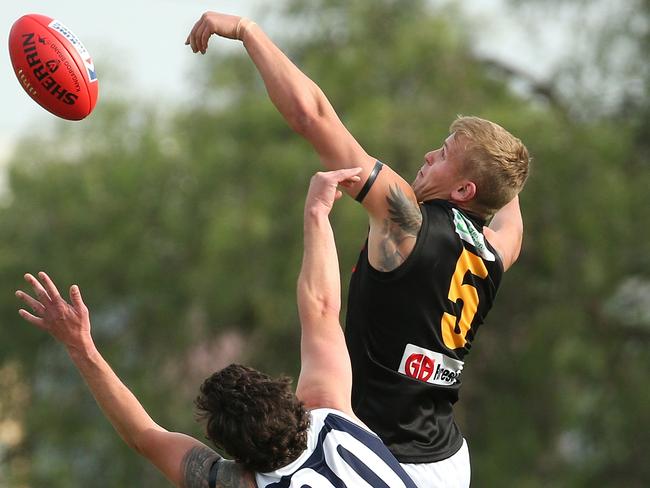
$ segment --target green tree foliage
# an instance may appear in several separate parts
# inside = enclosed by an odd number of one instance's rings
[[[78,125],[62,124],[47,137],[31,135],[23,140],[10,166],[8,195],[0,212],[0,311],[3,315],[0,364],[13,374],[0,374],[0,384],[15,384],[18,373],[27,392],[13,394],[13,410],[0,401],[0,411],[16,416],[16,405],[22,405],[23,441],[1,449],[0,484],[115,487],[164,485],[162,477],[120,443],[54,340],[19,322],[13,295],[25,271],[48,270],[64,287],[78,282],[91,309],[95,340],[114,368],[162,426],[202,436],[191,414],[193,396],[203,376],[231,361],[246,362],[273,373],[297,374],[299,334],[295,304],[295,285],[302,249],[302,204],[310,175],[319,168],[314,151],[288,128],[269,101],[255,68],[241,50],[229,55],[218,52],[224,40],[212,40],[210,56],[195,61],[205,76],[197,82],[195,100],[171,114],[137,103],[102,100],[92,118]],[[643,376],[648,367],[648,323],[625,321],[626,294],[616,293],[633,276],[650,280],[647,252],[647,153],[642,153],[640,115],[628,124],[609,117],[576,118],[571,111],[514,93],[502,73],[474,57],[465,32],[472,27],[448,4],[436,8],[422,0],[298,0],[287,3],[284,19],[292,35],[276,39],[295,62],[322,87],[350,130],[367,150],[410,179],[421,165],[424,153],[440,144],[456,114],[475,114],[499,122],[525,141],[535,158],[532,176],[521,198],[526,230],[523,256],[505,278],[497,302],[469,357],[457,416],[471,447],[474,486],[640,486],[649,478],[641,444],[648,448],[649,399]],[[342,201],[333,214],[345,287],[368,226],[364,212],[351,201]]]

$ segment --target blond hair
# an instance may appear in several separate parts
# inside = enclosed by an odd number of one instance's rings
[[[473,201],[476,207],[475,211],[484,216],[491,216],[513,199],[522,189],[528,176],[530,159],[528,151],[524,144],[502,127],[490,121],[472,116],[458,116],[449,129],[458,142],[463,154],[463,173],[476,184],[477,191]]]

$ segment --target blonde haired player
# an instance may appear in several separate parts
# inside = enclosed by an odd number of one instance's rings
[[[442,146],[425,154],[423,164],[411,185],[364,150],[342,123],[322,90],[290,61],[257,24],[246,18],[207,11],[195,24],[186,41],[194,52],[206,52],[211,35],[240,40],[262,77],[270,98],[291,127],[311,143],[325,167],[331,170],[361,166],[360,181],[346,191],[363,205],[369,214],[370,226],[367,240],[351,278],[345,334],[353,369],[352,407],[359,418],[375,431],[421,487],[467,487],[471,478],[467,445],[453,417],[453,404],[457,401],[464,361],[479,328],[492,305],[502,274],[517,260],[521,247],[523,225],[517,198],[528,176],[529,154],[522,142],[497,124],[477,117],[460,117],[454,121]]]

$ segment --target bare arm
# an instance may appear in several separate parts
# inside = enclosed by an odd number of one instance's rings
[[[36,300],[20,290],[15,294],[32,309],[33,314],[21,309],[20,314],[25,320],[48,332],[64,345],[71,359],[85,381],[98,404],[118,433],[127,444],[150,461],[176,486],[184,488],[207,488],[209,470],[216,461],[220,469],[228,463],[215,452],[196,439],[181,433],[169,432],[154,422],[131,391],[124,385],[98,351],[91,337],[89,313],[83,301],[78,287],[73,286],[70,291],[71,304],[67,303],[60,295],[55,285],[45,273],[39,273],[42,283],[28,273],[25,278],[35,291]],[[233,468],[224,468],[221,476],[232,477]],[[216,485],[219,486],[241,486],[254,487],[254,484],[230,484]],[[251,477],[241,472],[241,481],[252,481]]]
[[[296,394],[309,408],[324,407],[335,408],[353,416],[350,397],[352,381],[350,360],[339,320],[341,303],[340,277],[337,253],[332,229],[329,220],[329,213],[335,200],[341,195],[336,186],[343,181],[353,185],[361,168],[316,174],[312,179],[305,206],[304,225],[304,250],[302,267],[298,282],[298,306],[302,330],[301,345],[301,369]]]
[[[275,45],[258,25],[239,17],[207,11],[194,27],[187,41],[195,52],[207,50],[209,37],[213,34],[232,39],[240,38],[264,81],[269,97],[291,127],[311,143],[325,167],[330,170],[357,167],[362,167],[359,181],[345,189],[352,197],[357,195],[374,167],[376,159],[366,152],[342,123],[331,104],[321,89],[294,65],[288,57]],[[371,216],[371,226],[381,226],[388,213],[386,198],[390,186],[397,186],[412,201],[417,204],[415,196],[409,184],[390,168],[386,166],[380,173],[371,191],[362,203]],[[241,26],[238,36],[237,25]]]
[[[333,170],[349,167],[362,166],[368,174],[374,164],[374,159],[369,156],[345,128],[324,93],[314,82],[298,69],[284,53],[276,46],[259,26],[246,18],[213,12],[205,12],[194,27],[187,41],[195,51],[205,52],[208,47],[209,34],[213,33],[226,38],[242,40],[245,48],[260,74],[264,82],[271,100],[290,126],[312,144],[321,158],[326,168]]]
[[[489,226],[484,228],[484,233],[487,239],[498,252],[503,262],[504,270],[508,270],[517,259],[521,250],[523,235],[523,221],[520,209],[518,196],[496,213]]]
[[[332,170],[359,166],[364,168],[364,174],[369,173],[376,161],[366,152],[344,126],[325,94],[314,82],[298,69],[290,60],[269,38],[260,27],[256,25],[248,30],[243,42],[248,53],[261,75],[271,100],[293,129],[311,143],[326,168]],[[352,190],[357,190],[354,184]]]

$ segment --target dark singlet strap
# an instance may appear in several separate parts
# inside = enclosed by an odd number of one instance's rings
[[[218,466],[219,460],[216,460],[212,465],[210,469],[209,474],[208,484],[209,488],[216,488],[217,475],[219,467]]]
[[[375,165],[372,170],[369,176],[361,190],[355,198],[355,200],[361,203],[366,196],[369,191],[374,183],[379,173],[383,167],[383,165],[380,161],[376,161]]]

